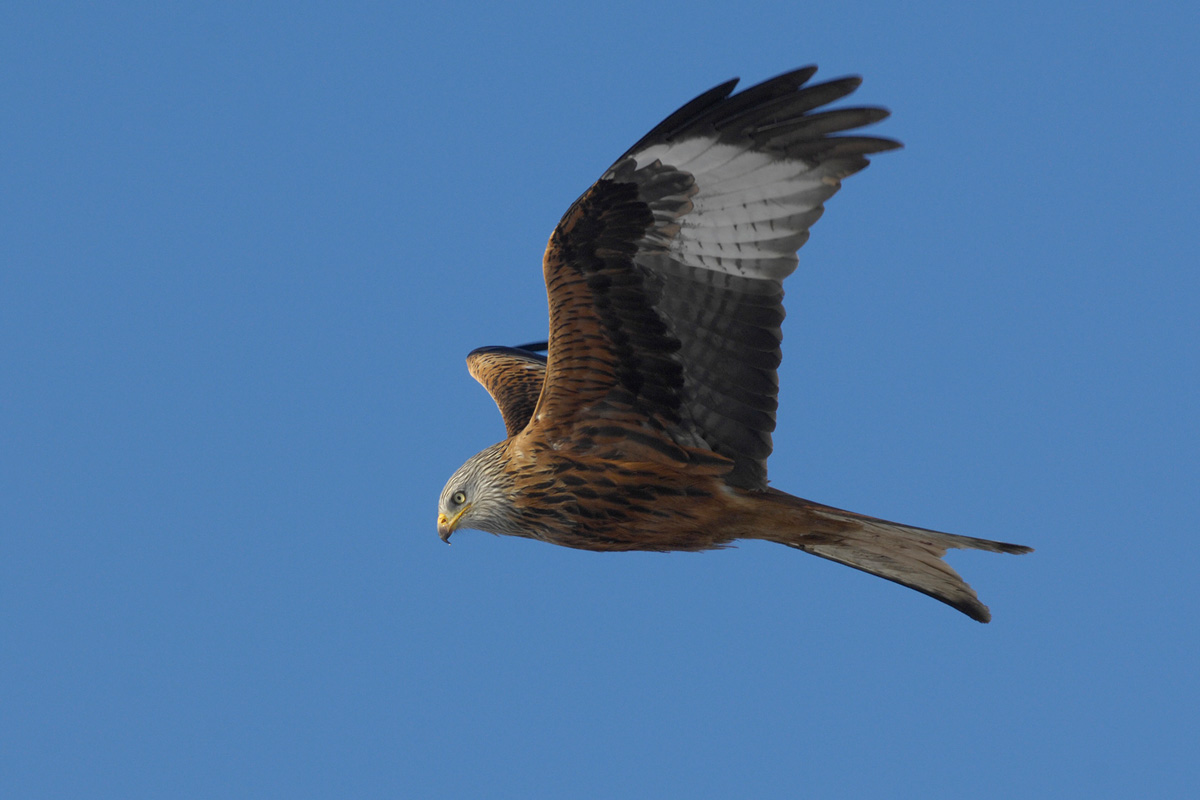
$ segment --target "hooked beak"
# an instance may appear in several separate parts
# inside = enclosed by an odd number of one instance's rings
[[[439,513],[437,525],[438,534],[441,539],[448,544],[452,533],[456,530],[460,519],[465,512],[469,509],[470,505],[466,505],[453,518],[449,518],[443,513]]]

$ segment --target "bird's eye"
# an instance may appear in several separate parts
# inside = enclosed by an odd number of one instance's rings
[[[452,494],[452,502],[456,505],[461,505],[466,502],[466,497],[465,492],[459,491]]]

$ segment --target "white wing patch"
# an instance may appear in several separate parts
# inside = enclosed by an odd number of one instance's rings
[[[631,155],[639,169],[661,165],[689,173],[696,183],[692,195],[670,199],[690,201],[685,214],[673,220],[669,241],[662,242],[663,228],[653,237],[665,245],[672,259],[687,266],[751,278],[781,280],[793,271],[797,263],[795,252],[807,238],[807,230],[823,213],[823,202],[837,191],[845,164],[836,159],[815,165],[799,159],[787,159],[775,154],[720,142],[710,137],[696,137],[677,142],[652,145]]]

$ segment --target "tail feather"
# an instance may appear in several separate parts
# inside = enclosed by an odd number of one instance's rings
[[[791,511],[789,523],[759,532],[759,536],[886,579],[916,590],[951,606],[980,622],[988,622],[991,617],[989,609],[978,598],[975,592],[942,558],[948,549],[956,548],[1018,554],[1032,552],[1031,547],[945,533],[909,526],[817,504],[771,489],[763,495]]]

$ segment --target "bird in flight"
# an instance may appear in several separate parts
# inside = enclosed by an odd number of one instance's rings
[[[798,265],[797,252],[843,179],[868,166],[868,156],[901,146],[894,140],[859,134],[858,129],[886,118],[887,110],[871,107],[825,108],[860,86],[855,76],[809,85],[816,68],[807,66],[734,94],[735,79],[712,89],[678,109],[627,151],[570,207],[551,236],[542,261],[551,317],[546,358],[526,348],[485,347],[468,354],[468,371],[489,391],[503,416],[508,438],[473,456],[451,476],[439,499],[438,533],[447,543],[454,530],[467,528],[595,551],[696,551],[723,547],[740,538],[773,541],[867,572],[927,594],[984,623],[991,616],[969,585],[941,558],[950,547],[1025,554],[1028,547],[916,528],[810,502],[768,486],[767,471],[777,404],[784,280]]]

